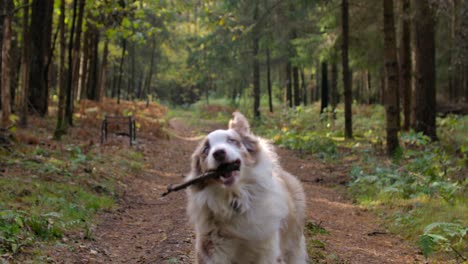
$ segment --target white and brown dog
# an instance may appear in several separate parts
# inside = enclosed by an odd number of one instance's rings
[[[282,169],[273,148],[264,139],[254,136],[250,131],[249,123],[243,115],[236,112],[229,124],[229,129],[212,131],[200,144],[192,156],[192,167],[187,181],[207,171],[218,168],[221,164],[238,163],[241,169],[226,174],[215,180],[209,180],[200,185],[194,185],[188,189],[188,214],[196,232],[196,258],[198,264],[261,264],[284,263],[291,264],[306,263],[307,259],[303,229],[305,218],[305,198],[303,189],[298,179]]]

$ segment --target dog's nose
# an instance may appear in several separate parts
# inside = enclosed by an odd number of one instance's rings
[[[225,160],[226,154],[225,150],[221,149],[217,150],[213,153],[213,155],[214,159],[219,162],[221,162]]]

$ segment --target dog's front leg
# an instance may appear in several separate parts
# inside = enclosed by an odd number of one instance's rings
[[[264,254],[261,255],[259,260],[258,263],[261,264],[268,264],[273,263],[284,264],[283,258],[281,254],[280,243],[280,237],[279,232],[275,232],[275,234],[269,239],[265,242],[264,247]]]
[[[229,241],[220,236],[214,231],[204,235],[197,236],[196,247],[196,258],[197,264],[220,264],[231,263],[232,260],[235,259],[235,248],[233,244]]]

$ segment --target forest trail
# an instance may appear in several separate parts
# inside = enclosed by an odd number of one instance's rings
[[[183,119],[174,118],[170,122],[169,139],[159,139],[147,137],[139,138],[138,148],[143,152],[146,164],[145,172],[140,175],[129,175],[124,181],[125,192],[121,199],[118,210],[101,214],[98,225],[93,232],[93,239],[84,240],[77,234],[68,238],[62,246],[56,246],[49,251],[51,263],[193,263],[193,251],[194,235],[191,227],[188,223],[185,211],[186,198],[183,192],[173,193],[165,197],[160,197],[168,184],[182,181],[182,175],[189,170],[189,158],[197,143],[197,135],[222,127],[213,123],[204,123],[196,128],[188,126]],[[422,263],[423,259],[414,248],[392,234],[387,233],[377,217],[353,204],[337,191],[329,187],[341,183],[345,180],[347,168],[336,168],[308,156],[299,158],[297,154],[288,150],[278,149],[282,166],[302,180],[306,191],[308,206],[308,222],[312,222],[328,232],[316,235],[312,238],[318,242],[310,263]]]

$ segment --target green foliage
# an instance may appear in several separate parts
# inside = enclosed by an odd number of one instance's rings
[[[92,238],[93,216],[99,211],[113,209],[116,194],[114,181],[131,173],[139,173],[143,168],[143,155],[139,152],[126,149],[114,153],[110,156],[103,156],[100,151],[86,150],[80,146],[73,144],[64,145],[58,149],[18,144],[12,153],[6,153],[0,152],[0,164],[6,166],[9,173],[8,177],[0,177],[0,255],[7,257],[23,252],[35,252],[42,254],[37,249],[42,243],[58,239],[71,230],[81,230],[86,240]]]
[[[307,222],[305,226],[305,230],[306,244],[307,251],[310,258],[316,260],[322,260],[326,258],[326,257],[323,251],[325,248],[325,243],[321,240],[316,237],[319,235],[326,235],[330,233],[322,227],[320,225],[313,222]]]
[[[452,162],[444,152],[438,148],[432,148],[428,147],[421,151],[407,150],[403,155],[406,162],[403,165],[391,164],[386,167],[382,167],[378,166],[373,169],[374,160],[369,160],[365,167],[358,166],[354,166],[350,174],[352,180],[349,185],[354,194],[362,200],[371,200],[376,197],[383,197],[409,199],[424,195],[431,197],[440,197],[449,203],[453,200],[453,197],[461,191],[460,183],[456,182],[450,181],[447,174],[457,169],[453,167]]]
[[[463,254],[467,249],[466,241],[463,241],[466,239],[468,228],[456,223],[436,222],[429,225],[424,228],[424,234],[419,237],[419,245],[425,257],[427,258],[434,252],[438,250],[450,253],[453,253],[456,258],[462,260],[466,260],[466,258]]]
[[[62,237],[64,231],[73,228],[83,228],[90,224],[88,219],[97,211],[106,208],[111,208],[114,204],[113,199],[108,197],[99,195],[76,186],[51,182],[45,182],[38,180],[26,181],[20,178],[0,178],[0,253],[10,253],[15,254],[21,248],[32,244],[37,241],[44,240],[51,240]]]
[[[331,135],[333,135],[328,127],[330,126],[325,117],[314,113],[315,109],[308,107],[298,107],[295,109],[282,109],[280,113],[274,118],[265,118],[258,126],[257,131],[267,137],[271,138],[275,144],[294,150],[298,150],[303,154],[312,154],[316,157],[329,160],[333,158],[337,157],[338,153],[336,144]]]

